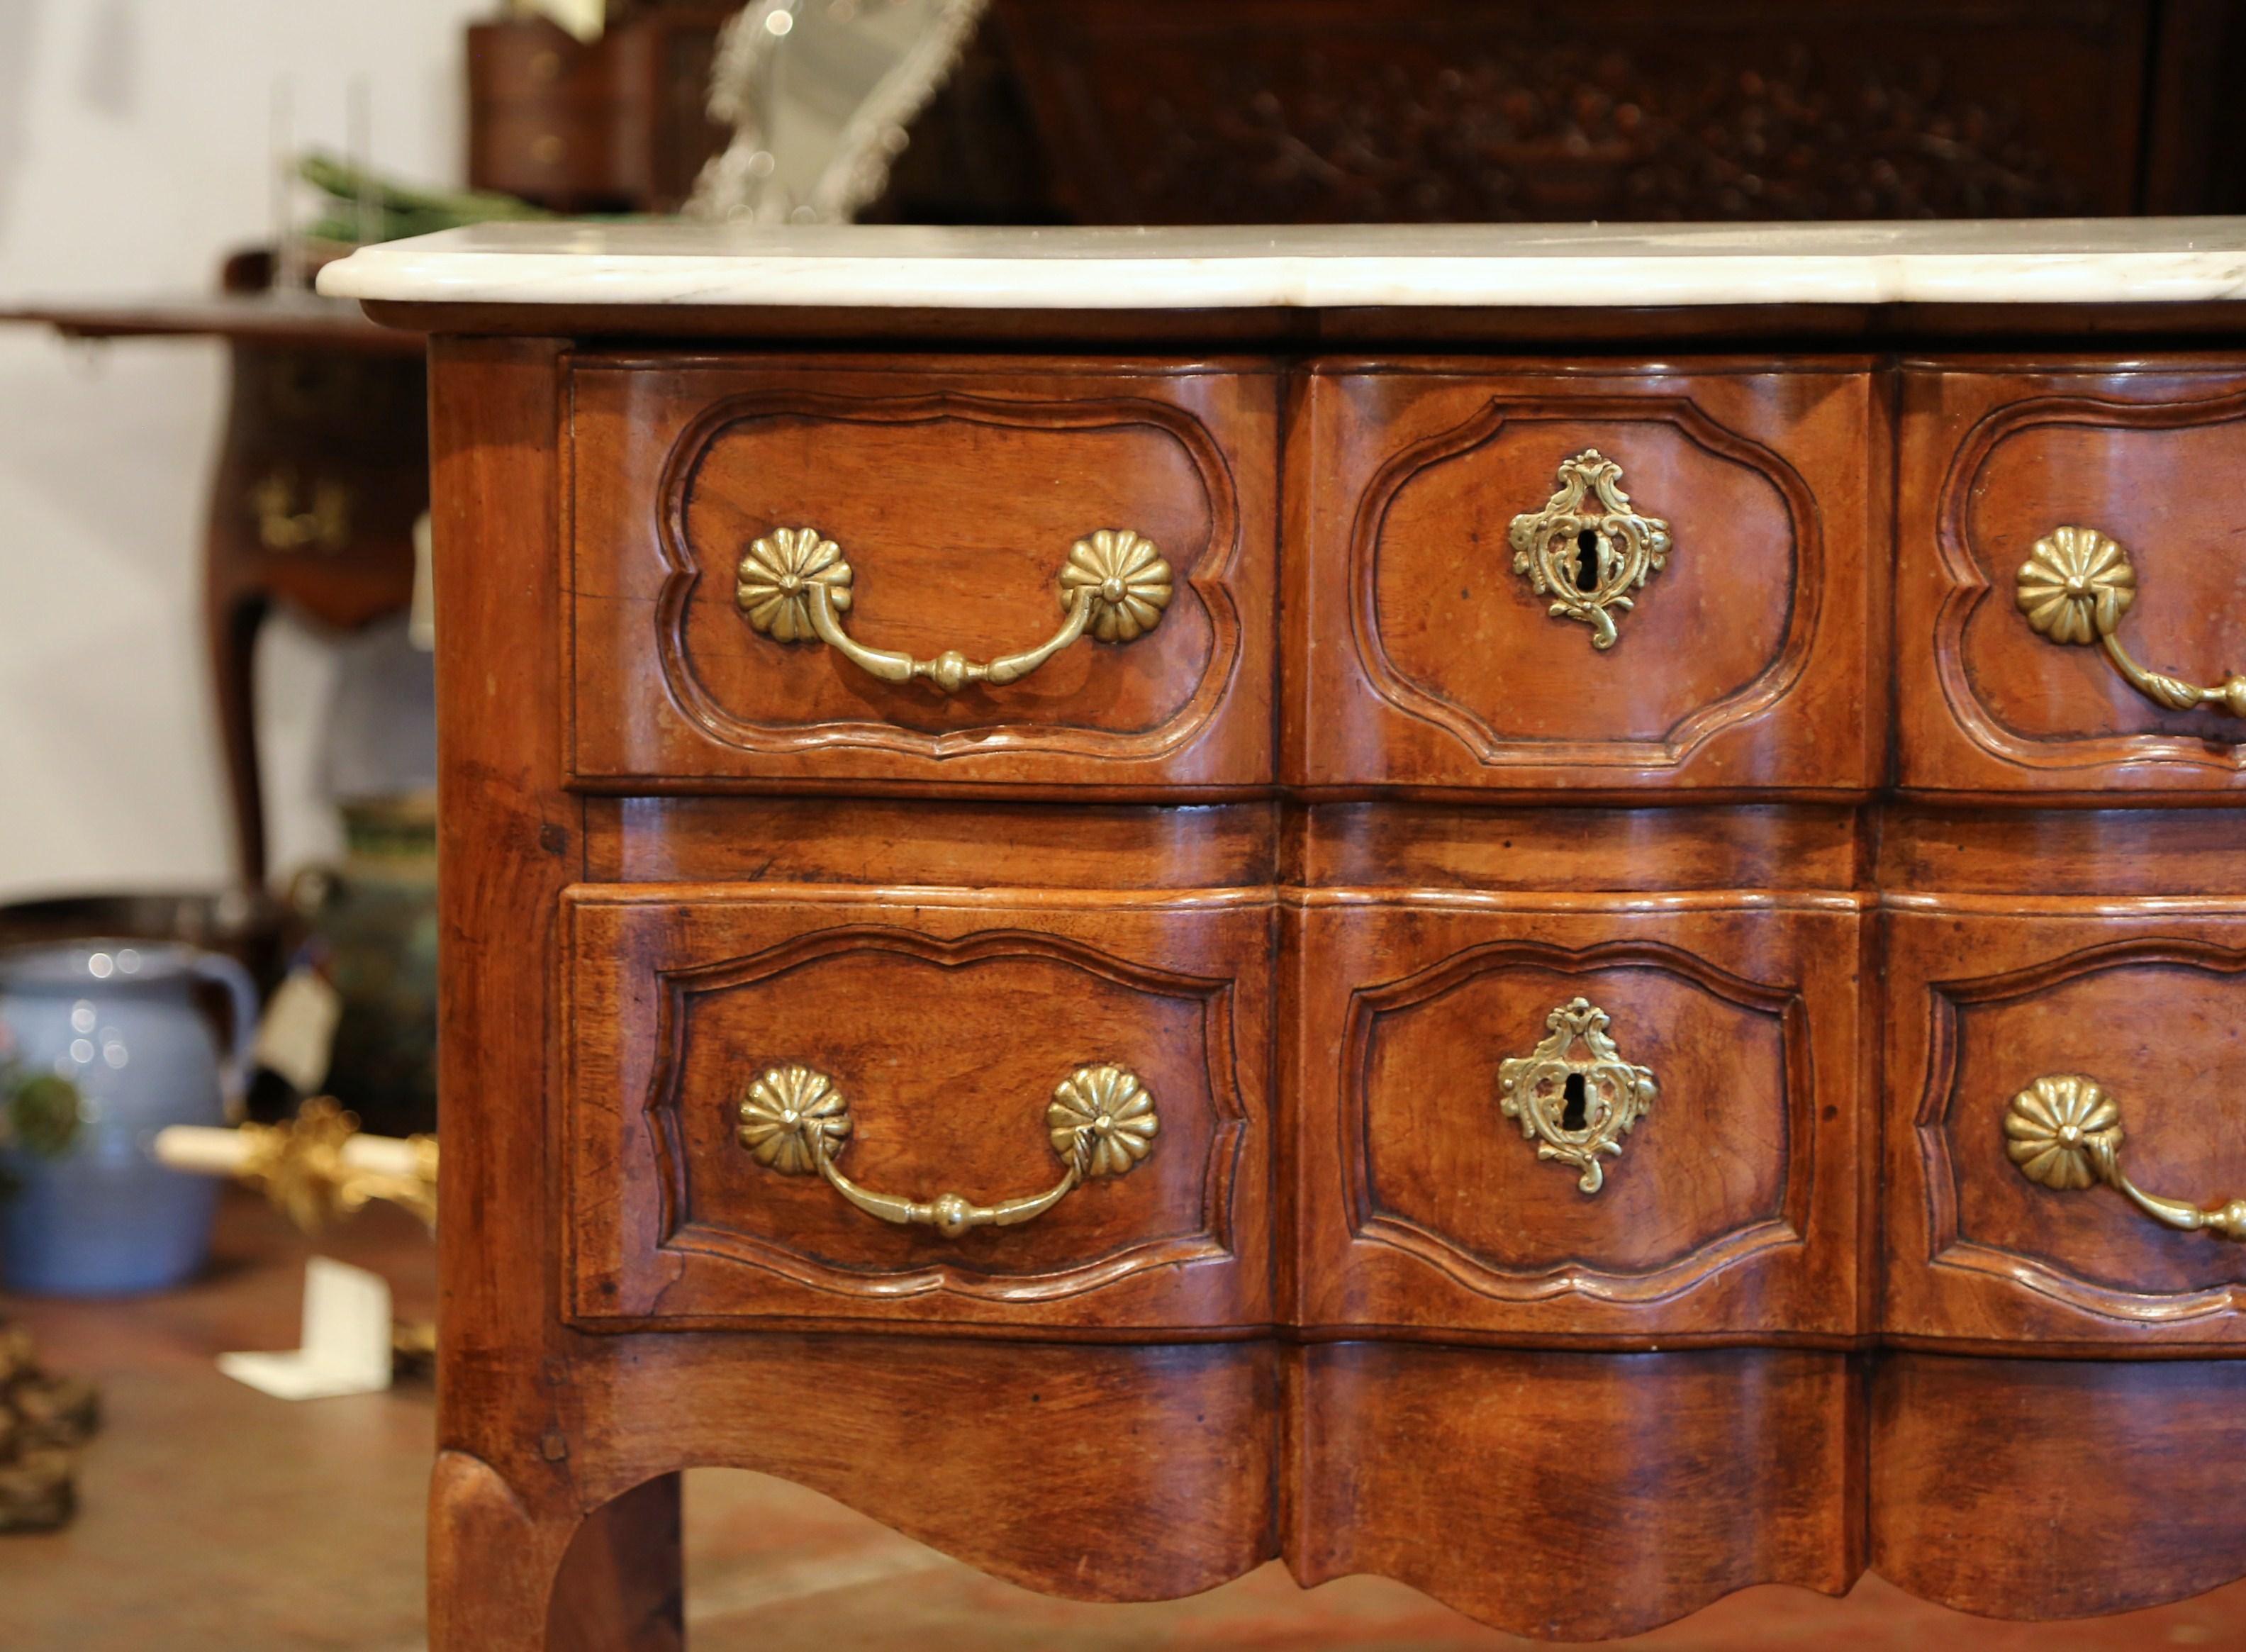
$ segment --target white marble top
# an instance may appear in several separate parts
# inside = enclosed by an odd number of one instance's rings
[[[667,221],[507,223],[459,229],[364,248],[320,272],[319,291],[336,297],[412,302],[661,305],[1119,309],[2187,302],[2246,297],[2246,217],[1741,226],[1384,226],[1052,229],[850,226],[766,228]]]

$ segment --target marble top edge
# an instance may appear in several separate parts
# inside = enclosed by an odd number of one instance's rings
[[[736,227],[670,221],[507,223],[473,227],[363,248],[320,272],[319,290],[329,296],[408,303],[995,309],[1337,308],[1372,306],[1610,306],[1805,303],[2207,302],[2246,297],[2246,217],[1804,224],[1324,226],[1055,229],[901,226]]]

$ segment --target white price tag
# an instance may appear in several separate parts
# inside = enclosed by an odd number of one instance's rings
[[[308,1261],[303,1315],[302,1348],[287,1352],[221,1353],[216,1363],[224,1374],[277,1398],[297,1400],[384,1391],[391,1384],[393,1354],[391,1291],[382,1276],[316,1255]]]
[[[255,1042],[255,1063],[283,1078],[302,1097],[317,1093],[328,1073],[335,1034],[342,1014],[342,1001],[335,988],[314,969],[301,968],[290,972],[276,991],[268,1006]]]

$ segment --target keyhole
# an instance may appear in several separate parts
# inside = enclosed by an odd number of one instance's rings
[[[1587,1110],[1587,1096],[1584,1077],[1579,1073],[1569,1073],[1565,1079],[1563,1088],[1564,1099],[1561,1119],[1562,1126],[1565,1131],[1576,1132],[1585,1127]]]
[[[1575,580],[1580,591],[1589,593],[1596,590],[1600,581],[1599,536],[1595,529],[1586,527],[1578,532],[1576,538]]]

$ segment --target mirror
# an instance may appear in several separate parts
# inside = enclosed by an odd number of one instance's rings
[[[712,73],[710,108],[712,119],[733,128],[732,140],[704,168],[687,210],[695,216],[773,223],[847,221],[882,191],[895,158],[907,145],[907,127],[952,71],[988,0],[753,0],[725,27]]]

